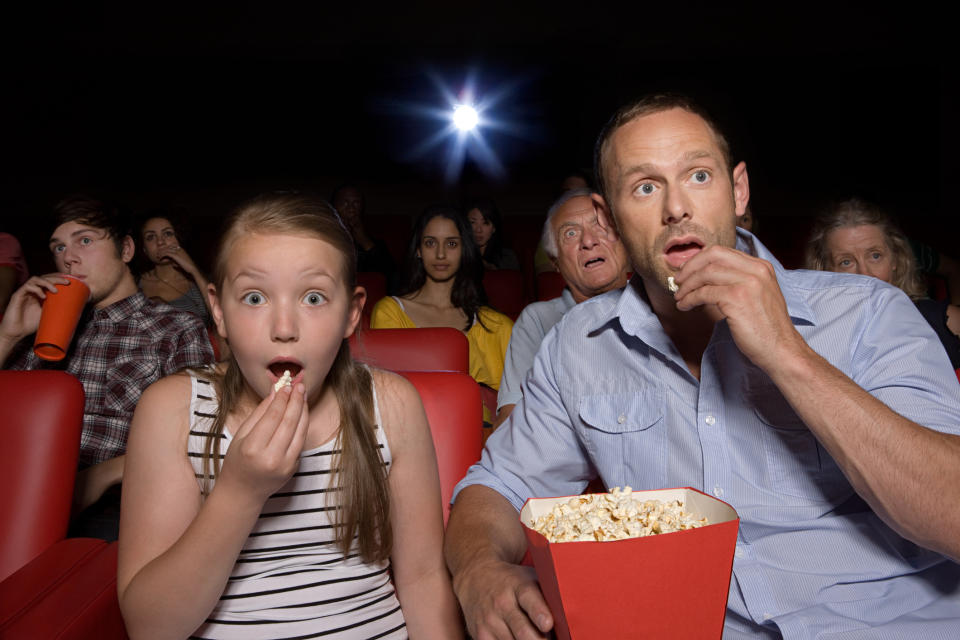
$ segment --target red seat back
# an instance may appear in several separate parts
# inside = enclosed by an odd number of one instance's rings
[[[429,424],[437,457],[443,504],[443,516],[445,525],[449,514],[449,505],[455,485],[464,477],[470,465],[479,460],[481,451],[481,429],[482,413],[479,387],[469,375],[462,373],[434,372],[404,372],[399,372],[415,386],[421,397]]]
[[[553,299],[561,296],[565,285],[563,278],[559,272],[551,271],[542,272],[537,275],[537,296],[539,301],[544,301]]]
[[[3,411],[2,432],[3,444],[0,448],[0,544],[0,580],[4,579],[65,536],[69,519],[77,464],[84,406],[83,387],[75,377],[60,371],[0,371],[0,405]]]
[[[484,275],[483,285],[490,303],[494,308],[515,320],[526,305],[526,299],[524,295],[523,276],[520,270],[498,269],[500,270],[487,270]]]
[[[373,366],[394,371],[437,371],[469,373],[469,345],[466,337],[461,331],[447,327],[396,329],[369,329],[356,331],[350,338],[351,353],[354,359]]]

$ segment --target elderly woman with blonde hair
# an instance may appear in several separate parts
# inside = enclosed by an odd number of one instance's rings
[[[874,277],[900,288],[913,300],[918,309],[937,334],[955,369],[960,369],[960,308],[943,301],[933,300],[927,297],[925,283],[919,272],[908,240],[891,216],[874,204],[858,199],[851,199],[834,206],[816,219],[806,253],[806,267],[810,269],[850,273]]]

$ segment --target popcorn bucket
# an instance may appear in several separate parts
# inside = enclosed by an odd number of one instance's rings
[[[90,298],[90,288],[82,281],[72,276],[63,276],[71,281],[66,284],[56,284],[57,292],[46,292],[46,297],[42,305],[41,317],[34,344],[34,352],[41,360],[58,361],[64,358],[71,342],[78,322],[84,307]]]
[[[615,541],[584,541],[551,543],[529,525],[539,517],[548,514],[556,504],[567,502],[572,496],[527,500],[520,515],[541,589],[554,617],[556,635],[559,640],[603,640],[649,638],[721,638],[739,523],[736,511],[727,504],[692,488],[634,492],[634,497],[640,500],[681,501],[686,512],[708,518],[709,524],[699,528]]]

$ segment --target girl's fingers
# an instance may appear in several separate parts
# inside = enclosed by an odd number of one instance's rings
[[[263,399],[241,426],[235,437],[247,437],[264,418],[276,401],[285,402],[285,398],[279,398],[281,394],[271,389],[270,394]],[[277,416],[277,421],[282,415],[283,408],[279,408],[274,412]],[[285,407],[285,403],[281,406]]]
[[[287,449],[287,457],[299,457],[303,450],[309,423],[309,418],[308,403],[304,400],[295,432]]]
[[[287,387],[285,392],[289,394],[289,399],[282,417],[267,446],[275,450],[286,452],[294,438],[299,423],[301,419],[305,402],[304,384],[299,383],[294,387]]]

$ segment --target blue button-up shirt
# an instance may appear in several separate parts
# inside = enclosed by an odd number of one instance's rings
[[[570,310],[545,340],[524,385],[523,398],[508,422],[489,439],[481,460],[456,488],[483,483],[505,496],[519,511],[526,498],[578,494],[596,476],[608,487],[629,485],[638,490],[690,485],[730,503],[738,512],[741,522],[728,605],[726,637],[782,634],[788,638],[810,638],[829,633],[831,638],[960,637],[960,567],[942,556],[904,540],[879,519],[855,493],[834,460],[802,422],[770,379],[739,352],[725,321],[718,323],[702,358],[700,381],[691,374],[645,298],[637,278],[624,290],[593,298]],[[739,231],[737,248],[772,262],[794,326],[814,350],[863,388],[907,418],[934,430],[960,433],[960,388],[939,341],[907,297],[899,290],[874,278],[822,272],[786,271],[752,235]]]

